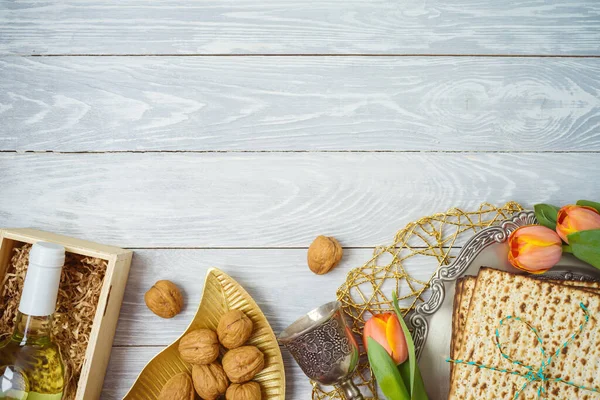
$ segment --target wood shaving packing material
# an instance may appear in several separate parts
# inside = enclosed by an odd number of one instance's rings
[[[495,331],[501,319],[509,315],[519,317],[533,325],[541,334],[547,354],[556,351],[578,328],[584,320],[584,315],[580,307],[581,302],[589,309],[590,319],[586,328],[546,370],[546,374],[551,378],[561,377],[589,387],[598,387],[600,381],[600,295],[576,288],[550,283],[483,267],[479,273],[468,312],[461,345],[457,352],[459,359],[499,368],[504,368],[525,374],[527,370],[510,362],[502,357],[495,343]],[[472,400],[484,400],[511,399],[527,380],[523,377],[479,368],[471,365],[455,364],[454,377],[451,383],[449,399]],[[503,326],[500,331],[505,353],[527,365],[538,367],[542,359],[536,337],[524,325],[514,322]],[[548,399],[578,399],[585,400],[600,399],[600,394],[578,389],[562,383],[549,383],[546,388]],[[519,396],[519,400],[537,399],[538,382],[534,382]]]
[[[71,400],[75,398],[77,386],[85,358],[86,351],[107,266],[107,261],[100,259],[67,253],[64,267],[61,274],[61,278],[53,324],[53,332],[54,341],[59,345],[65,366],[65,387],[63,400]],[[14,249],[13,256],[5,274],[0,296],[0,332],[12,332],[28,264],[30,245],[25,245]]]

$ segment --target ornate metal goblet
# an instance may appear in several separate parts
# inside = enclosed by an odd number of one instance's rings
[[[340,302],[335,301],[323,305],[300,318],[281,333],[278,339],[290,352],[306,375],[311,379],[325,385],[333,385],[340,388],[348,400],[363,400],[363,396],[352,380],[352,376],[357,366],[359,359],[359,352],[357,343],[342,314]]]

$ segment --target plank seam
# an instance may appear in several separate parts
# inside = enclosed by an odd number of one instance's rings
[[[2,153],[25,155],[34,154],[92,154],[158,154],[162,153],[171,154],[187,153],[194,154],[206,154],[215,153],[219,154],[228,153],[273,153],[277,154],[296,153],[331,153],[335,154],[356,153],[403,153],[434,154],[438,153],[445,154],[546,154],[589,154],[600,153],[600,150],[541,150],[537,151],[527,150],[393,150],[385,149],[363,150],[116,150],[96,151],[92,150],[80,151],[31,150],[9,150],[5,149],[0,151]]]
[[[195,53],[184,54],[176,53],[161,53],[157,54],[147,53],[140,54],[134,53],[113,53],[105,54],[83,53],[60,53],[38,54],[20,54],[2,53],[0,57],[418,57],[422,58],[429,57],[483,57],[506,58],[600,58],[600,54],[460,54],[446,53],[432,54],[410,53],[373,54],[365,53],[349,53],[339,54],[317,53],[238,53],[234,54],[224,53],[209,53],[205,54]]]

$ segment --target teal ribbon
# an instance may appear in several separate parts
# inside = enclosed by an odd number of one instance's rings
[[[546,370],[552,362],[554,358],[560,355],[562,351],[578,337],[588,324],[590,316],[589,312],[583,303],[579,304],[585,315],[584,321],[576,332],[570,335],[567,341],[562,345],[555,352],[548,356],[544,347],[544,343],[537,329],[527,322],[518,317],[508,316],[500,320],[499,325],[495,332],[496,345],[500,352],[503,358],[514,364],[525,368],[528,372],[524,373],[507,369],[499,368],[483,365],[474,361],[456,360],[449,358],[445,361],[457,364],[464,364],[503,373],[520,376],[527,380],[524,384],[514,395],[513,400],[518,398],[521,393],[531,384],[535,382],[540,382],[540,386],[537,391],[537,398],[539,399],[546,394],[546,387],[549,382],[559,382],[583,390],[599,393],[600,389],[579,385],[571,381],[560,378],[551,378],[546,375]],[[534,333],[540,345],[541,359],[539,367],[527,365],[520,361],[515,360],[505,353],[500,338],[499,327],[510,321],[515,321],[525,325],[528,329]]]

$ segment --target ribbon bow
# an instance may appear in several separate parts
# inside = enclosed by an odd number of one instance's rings
[[[508,316],[500,320],[499,327],[510,321],[515,321],[524,324],[528,329],[534,333],[540,345],[541,359],[539,367],[527,365],[520,361],[515,360],[505,353],[500,338],[499,328],[496,328],[495,333],[496,345],[499,350],[502,357],[514,364],[525,368],[528,372],[524,374],[518,371],[486,366],[473,361],[469,361],[448,359],[445,361],[460,364],[464,364],[508,374],[520,376],[527,380],[520,389],[516,391],[513,400],[518,398],[521,393],[533,382],[541,382],[537,392],[537,398],[539,399],[546,394],[546,387],[549,382],[559,382],[583,390],[599,393],[600,389],[579,385],[573,382],[560,378],[551,378],[546,375],[546,370],[555,357],[559,356],[563,350],[577,338],[585,328],[590,320],[589,312],[583,303],[579,304],[585,315],[584,321],[579,327],[577,331],[569,336],[568,340],[562,345],[552,354],[548,357],[544,347],[544,343],[537,329],[530,324],[518,317]]]

